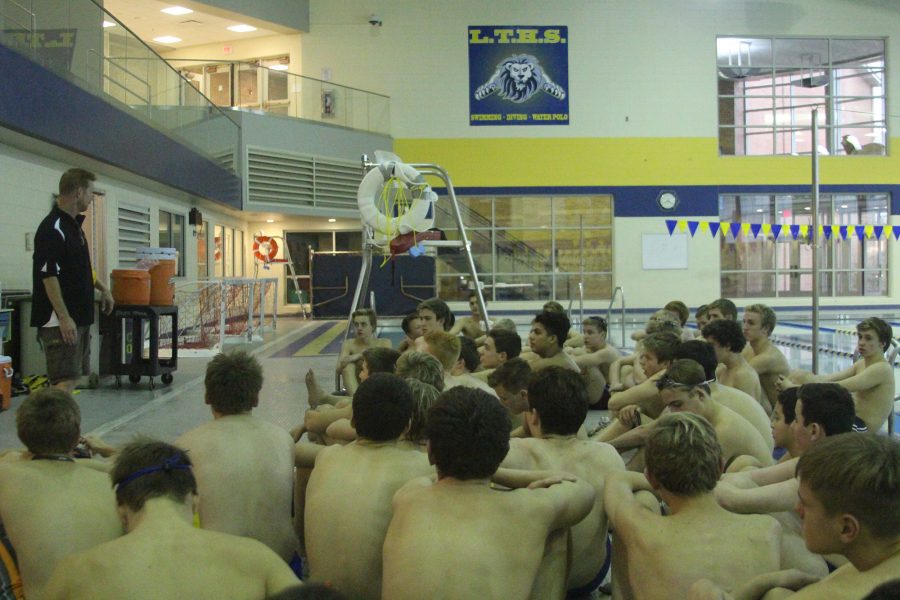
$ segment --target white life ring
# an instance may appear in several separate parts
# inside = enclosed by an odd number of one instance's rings
[[[363,223],[374,230],[378,239],[388,241],[397,235],[417,231],[424,231],[431,228],[434,222],[434,204],[437,200],[437,194],[424,182],[424,178],[414,167],[395,161],[388,161],[369,171],[363,179],[358,189],[358,205]],[[384,188],[388,182],[413,196],[411,206],[395,217],[384,214],[379,208]]]

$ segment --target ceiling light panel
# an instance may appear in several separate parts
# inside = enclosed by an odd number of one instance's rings
[[[182,41],[182,39],[174,36],[161,36],[153,38],[153,41],[164,44],[172,44],[177,43]]]
[[[258,29],[253,26],[245,24],[237,24],[239,25],[228,26],[227,29],[234,32],[243,33],[255,31]]]
[[[161,12],[165,13],[170,15],[177,16],[189,14],[195,11],[184,7],[178,6],[172,6],[161,10]]]

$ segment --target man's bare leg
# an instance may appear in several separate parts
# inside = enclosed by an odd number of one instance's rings
[[[302,468],[298,467],[295,471],[294,500],[294,517],[293,522],[296,535],[299,541],[299,554],[304,560],[306,556],[305,547],[305,536],[304,515],[305,509],[306,491],[310,476],[312,472],[312,468]]]

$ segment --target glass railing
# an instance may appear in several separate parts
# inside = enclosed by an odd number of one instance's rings
[[[233,172],[240,127],[229,115],[214,104],[118,20],[91,0],[0,0],[0,44],[13,49],[84,89],[102,98],[214,161]]]
[[[267,113],[305,119],[376,133],[390,134],[390,98],[387,96],[248,62],[234,61],[225,62],[199,59],[173,59],[168,62],[199,90],[203,91],[221,107],[262,111]]]

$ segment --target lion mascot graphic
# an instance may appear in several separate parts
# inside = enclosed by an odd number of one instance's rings
[[[566,96],[565,90],[560,86],[554,83],[542,69],[537,58],[527,54],[521,54],[508,57],[498,65],[494,73],[487,82],[477,88],[474,95],[476,100],[482,100],[495,93],[500,97],[515,103],[523,103],[540,90],[559,100],[563,100]]]

